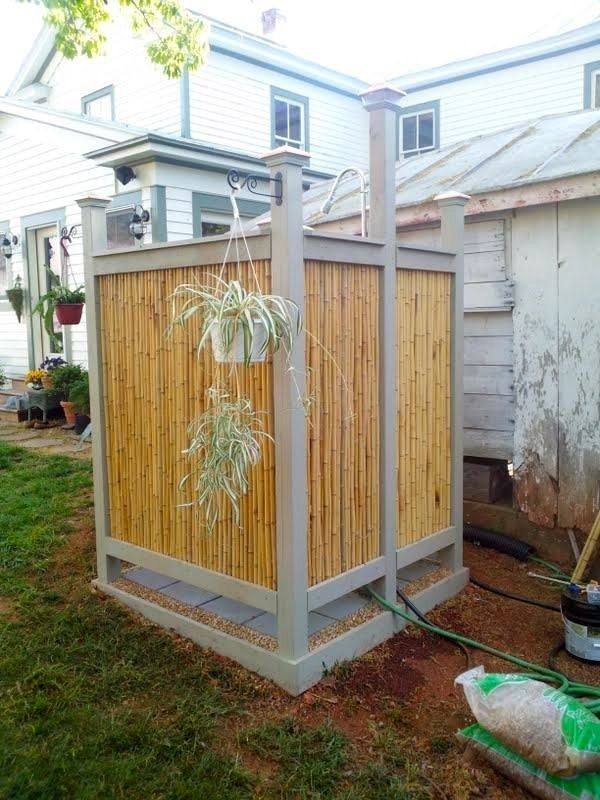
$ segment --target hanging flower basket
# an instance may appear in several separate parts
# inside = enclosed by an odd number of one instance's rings
[[[56,304],[55,309],[57,320],[62,325],[76,325],[80,323],[84,304],[82,303],[65,303],[63,304]]]
[[[21,321],[24,302],[24,290],[22,286],[20,275],[15,279],[14,286],[11,288],[6,290],[6,295],[17,317],[19,324]]]
[[[267,330],[264,324],[259,321],[254,321],[252,335],[246,337],[245,330],[238,326],[228,347],[223,328],[217,322],[213,322],[210,329],[212,348],[215,361],[219,363],[259,363],[265,361],[268,341]]]

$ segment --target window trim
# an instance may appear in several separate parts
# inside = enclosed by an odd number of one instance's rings
[[[85,95],[81,99],[81,114],[90,119],[97,119],[87,114],[86,109],[87,104],[106,96],[110,96],[111,104],[111,116],[110,121],[115,121],[115,102],[114,85],[111,84]],[[98,120],[102,122],[106,120]]]
[[[309,138],[309,99],[307,96],[299,95],[290,91],[273,86],[271,86],[271,99],[270,103],[271,113],[270,117],[271,131],[271,145],[273,149],[286,145],[285,143],[279,140],[276,135],[275,124],[275,101],[278,99],[299,105],[303,108],[303,118],[302,122],[303,132],[303,141],[297,148],[308,152],[310,147]]]
[[[401,108],[398,113],[397,130],[397,158],[406,157],[411,157],[425,153],[433,152],[440,148],[440,100],[438,99],[406,107]],[[401,133],[402,121],[404,117],[417,115],[428,111],[433,111],[434,117],[433,133],[434,137],[434,142],[433,147],[422,150],[415,150],[405,154],[402,148],[402,137]]]
[[[192,191],[192,238],[201,238],[202,211],[233,216],[230,196],[209,193]],[[266,212],[270,207],[268,203],[244,198],[237,198],[237,204],[241,217],[254,218]]]
[[[594,61],[596,62],[591,62],[584,65],[584,86],[583,90],[584,94],[583,101],[583,109],[593,109],[594,107],[592,103],[592,79],[594,75],[600,71],[600,61]]]
[[[13,286],[13,278],[11,264],[12,259],[5,259],[6,265],[6,287],[0,289],[0,309],[4,311],[10,308],[10,304],[6,296],[5,291]],[[10,224],[9,220],[0,220],[0,234],[4,233],[10,230]]]

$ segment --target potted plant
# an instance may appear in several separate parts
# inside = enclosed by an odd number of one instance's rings
[[[44,389],[52,389],[54,386],[53,375],[53,371],[60,366],[64,365],[67,363],[61,356],[47,356],[40,365],[40,369],[47,373],[42,380],[42,385]]]
[[[26,373],[25,377],[25,381],[28,386],[33,389],[37,390],[41,390],[43,387],[43,381],[47,375],[46,370],[38,369],[31,369]]]
[[[52,339],[56,337],[53,328],[53,319],[55,312],[59,323],[63,325],[75,325],[80,323],[85,299],[84,287],[80,286],[73,289],[60,283],[59,277],[52,273],[57,282],[43,295],[39,299],[32,312],[41,314],[46,330]]]
[[[271,439],[270,435],[262,429],[260,414],[254,410],[249,398],[232,398],[224,391],[212,386],[208,391],[208,408],[188,429],[190,440],[189,447],[182,452],[197,463],[197,469],[183,477],[178,487],[182,490],[191,480],[196,497],[194,502],[204,506],[206,523],[209,533],[213,530],[218,520],[219,496],[227,497],[233,509],[235,521],[239,522],[239,498],[249,490],[249,470],[261,460],[261,439],[265,437]]]
[[[24,302],[24,290],[22,286],[22,280],[20,276],[17,276],[12,287],[12,288],[6,290],[6,294],[11,306],[15,312],[19,323],[21,321]]]
[[[282,346],[288,354],[292,349],[294,338],[303,328],[298,306],[292,301],[277,295],[263,294],[260,290],[250,291],[244,288],[238,280],[225,281],[218,277],[216,286],[206,286],[191,284],[183,284],[177,287],[173,293],[174,313],[174,324],[183,324],[196,314],[200,315],[200,335],[198,350],[202,349],[210,338],[215,359],[219,363],[242,362],[246,364],[265,360],[268,351],[275,352]],[[183,302],[177,314],[177,302],[181,297]]]
[[[61,393],[64,397],[60,404],[64,412],[67,425],[74,426],[76,421],[76,412],[75,405],[70,398],[70,392],[72,385],[81,379],[85,370],[79,365],[64,363],[54,369],[52,373],[53,387],[54,391]]]
[[[68,399],[74,405],[75,411],[75,425],[74,432],[79,435],[85,430],[90,421],[89,375],[87,371],[83,370],[80,378],[70,385]]]

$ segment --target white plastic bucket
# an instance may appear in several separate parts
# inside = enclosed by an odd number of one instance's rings
[[[240,363],[244,362],[244,343],[243,330],[239,327],[228,351],[226,350],[218,323],[214,322],[211,327],[211,339],[214,358],[219,363]],[[266,351],[265,346],[267,339],[267,334],[265,326],[262,322],[255,322],[254,325],[250,358],[250,363],[264,362],[266,359]]]

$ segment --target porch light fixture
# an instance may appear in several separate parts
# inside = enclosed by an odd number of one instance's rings
[[[144,237],[147,229],[147,224],[150,219],[150,213],[139,204],[134,207],[134,212],[131,218],[129,229],[132,236],[139,241]]]
[[[13,234],[10,230],[8,230],[0,235],[0,252],[6,259],[10,259],[13,254],[13,249],[18,245],[19,241],[18,236]]]

